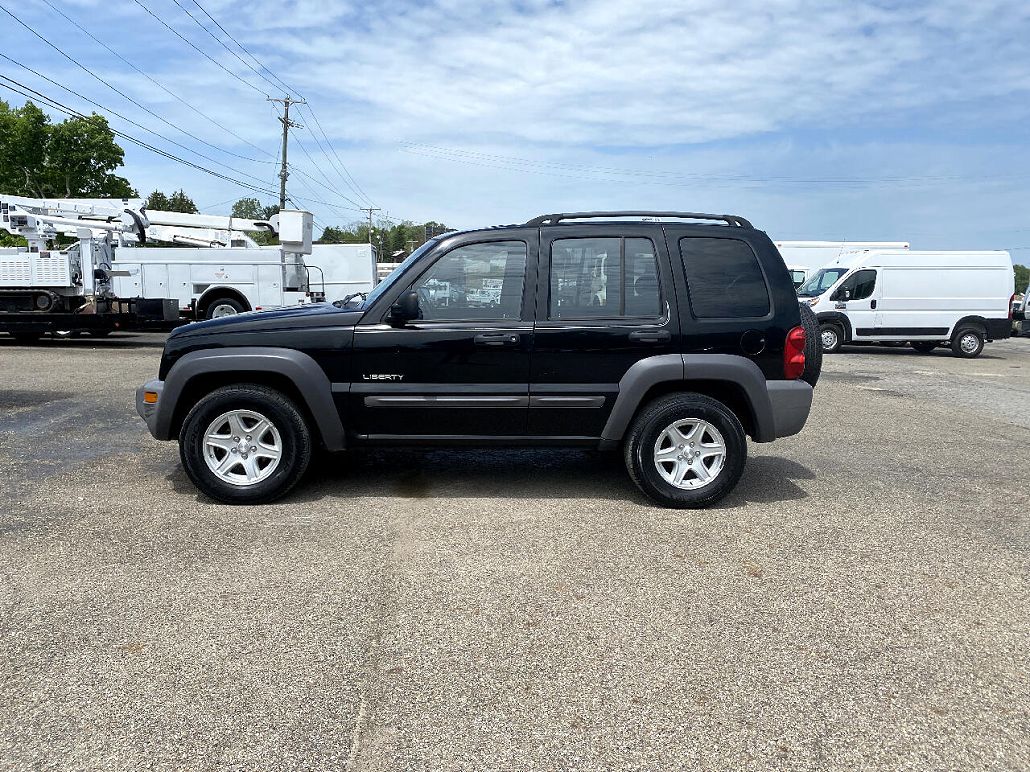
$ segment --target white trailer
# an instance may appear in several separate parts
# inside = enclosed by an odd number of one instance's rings
[[[306,262],[310,271],[309,278],[312,289],[319,288],[327,301],[332,302],[358,292],[368,292],[378,283],[377,266],[377,251],[372,244],[315,244]]]
[[[790,272],[796,289],[805,283],[817,269],[841,259],[848,254],[857,251],[874,249],[885,250],[907,250],[910,246],[908,242],[859,242],[837,241],[774,241]]]

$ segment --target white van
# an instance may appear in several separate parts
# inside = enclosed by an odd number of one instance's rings
[[[978,357],[986,342],[1011,336],[1010,308],[1014,291],[1014,271],[1008,251],[985,252],[878,250],[847,254],[842,260],[818,270],[797,292],[801,301],[808,303],[819,319],[824,352],[833,353],[846,343],[881,342],[908,342],[917,351],[926,353],[941,345],[950,345],[956,356]]]

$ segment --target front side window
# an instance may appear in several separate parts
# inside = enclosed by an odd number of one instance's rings
[[[696,318],[762,318],[770,312],[769,291],[756,255],[747,242],[732,238],[685,237],[680,239],[679,248],[687,278],[689,299]]]
[[[864,269],[856,272],[847,278],[834,293],[833,300],[861,300],[869,298],[875,290],[876,270]]]
[[[657,318],[661,316],[661,304],[655,247],[648,238],[579,238],[554,240],[551,245],[549,315],[551,319],[576,319],[630,317]]]
[[[418,293],[422,320],[520,320],[527,259],[527,245],[520,241],[498,241],[466,245],[455,249],[440,257],[429,270],[412,285],[412,290]]]

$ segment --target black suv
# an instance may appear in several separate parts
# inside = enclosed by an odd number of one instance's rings
[[[667,212],[591,212],[540,216],[524,224],[445,234],[424,244],[370,293],[327,304],[243,314],[184,326],[168,336],[158,378],[137,389],[137,409],[157,440],[178,438],[185,471],[203,493],[231,504],[266,502],[284,494],[300,480],[316,446],[330,451],[383,445],[568,446],[622,450],[631,479],[652,499],[671,507],[702,507],[719,500],[735,486],[746,464],[746,435],[761,443],[798,433],[807,420],[821,360],[814,317],[799,306],[786,265],[768,236],[738,216]]]

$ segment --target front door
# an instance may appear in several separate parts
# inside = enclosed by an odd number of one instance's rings
[[[834,305],[834,309],[846,314],[851,324],[853,339],[859,340],[875,338],[877,334],[877,300],[879,293],[877,289],[877,271],[873,269],[860,269],[848,276],[838,287],[830,298]]]
[[[533,349],[529,420],[529,435],[557,437],[599,437],[618,394],[620,380],[639,359],[676,351],[677,319],[669,303],[675,296],[664,243],[653,241],[654,226],[623,223],[616,225],[569,225],[542,229],[538,285],[537,322]]]
[[[356,329],[353,349],[355,368],[350,399],[350,415],[354,417],[356,431],[372,440],[398,440],[424,438],[468,438],[524,435],[526,431],[530,352],[533,334],[531,303],[533,283],[526,280],[527,269],[536,270],[536,229],[505,231],[504,239],[484,240],[482,232],[441,242],[439,255],[428,261],[426,269],[399,291],[417,293],[421,318],[398,327],[389,325],[384,308],[375,308],[375,318],[363,320]]]

